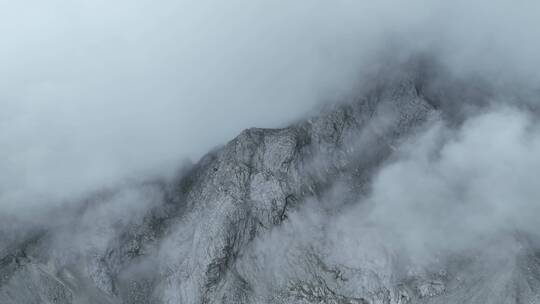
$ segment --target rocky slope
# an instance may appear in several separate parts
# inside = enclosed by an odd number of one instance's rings
[[[456,113],[416,75],[406,74],[374,85],[354,99],[323,110],[320,115],[282,129],[248,129],[224,146],[209,153],[172,183],[150,183],[117,189],[89,199],[82,206],[57,213],[63,218],[50,226],[32,229],[16,236],[0,235],[0,303],[340,303],[540,303],[540,256],[535,243],[527,238],[511,238],[508,248],[519,251],[514,260],[492,257],[483,260],[481,253],[453,257],[436,264],[408,270],[399,254],[386,249],[376,241],[376,232],[365,240],[365,247],[375,248],[376,254],[346,260],[335,256],[334,250],[347,250],[339,233],[331,224],[370,191],[370,180],[380,165],[391,157],[402,141],[429,122]],[[313,206],[317,213],[306,212],[306,206]],[[309,225],[312,216],[324,218]]]

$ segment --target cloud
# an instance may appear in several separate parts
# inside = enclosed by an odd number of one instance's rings
[[[319,199],[308,200],[296,210],[291,212],[287,221],[258,238],[236,265],[238,270],[249,282],[256,282],[255,293],[263,297],[272,295],[298,281],[309,283],[324,279],[330,287],[334,279],[324,277],[328,270],[339,269],[346,279],[335,286],[339,292],[365,296],[379,292],[383,288],[393,291],[397,284],[412,278],[429,278],[443,273],[449,280],[456,270],[464,280],[503,273],[523,252],[524,240],[537,238],[540,230],[537,217],[540,211],[540,191],[537,186],[536,173],[540,168],[540,126],[530,113],[515,107],[496,105],[472,115],[458,128],[442,119],[429,122],[425,129],[399,145],[394,155],[375,174],[370,192],[353,204],[339,204],[347,194],[340,184]],[[447,266],[458,257],[464,264]],[[471,268],[460,269],[464,265]]]
[[[394,242],[413,251],[433,256],[437,252],[457,252],[476,248],[484,241],[519,232],[537,236],[538,226],[535,216],[540,210],[539,198],[540,192],[535,183],[535,176],[540,164],[540,136],[538,125],[531,120],[530,114],[511,108],[497,108],[469,119],[458,131],[449,130],[442,125],[438,125],[406,146],[397,160],[385,167],[375,179],[372,194],[368,201],[374,207],[366,220],[395,236]]]
[[[352,94],[369,73],[389,61],[399,61],[417,53],[432,53],[458,77],[476,73],[494,83],[518,83],[528,88],[537,84],[540,68],[537,12],[540,5],[535,1],[455,1],[449,4],[418,0],[405,3],[396,1],[262,1],[149,1],[38,1],[26,0],[1,4],[0,95],[0,208],[14,214],[22,215],[29,210],[80,197],[89,192],[121,182],[129,177],[146,178],[170,174],[183,158],[197,159],[208,149],[231,138],[242,129],[252,126],[279,127],[306,114],[322,102],[338,100]]]

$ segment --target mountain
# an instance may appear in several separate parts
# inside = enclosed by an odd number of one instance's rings
[[[368,227],[353,233],[366,253],[357,255],[347,253],[351,234],[341,222],[345,218],[352,222],[363,222],[362,213],[369,214],[370,206],[362,201],[370,195],[372,182],[381,166],[393,159],[403,143],[436,121],[444,120],[460,125],[464,106],[458,106],[456,102],[479,108],[485,105],[489,90],[452,80],[444,81],[424,67],[394,73],[392,77],[376,77],[353,98],[324,108],[320,114],[281,129],[248,129],[223,146],[207,154],[196,164],[188,167],[173,181],[130,185],[98,194],[78,205],[53,211],[52,224],[0,235],[0,303],[341,303],[540,303],[540,252],[534,239],[524,234],[511,235],[496,247],[515,251],[510,260],[506,254],[485,256],[482,250],[452,253],[436,263],[415,263],[388,244]],[[359,216],[346,216],[361,207]]]

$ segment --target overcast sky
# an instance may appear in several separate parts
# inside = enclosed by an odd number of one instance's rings
[[[279,127],[305,115],[319,104],[348,94],[369,68],[380,63],[380,52],[404,56],[420,51],[434,52],[457,76],[477,73],[496,83],[518,82],[527,86],[537,86],[540,73],[540,1],[454,1],[446,3],[423,0],[403,1],[303,0],[299,1],[237,0],[160,1],[140,0],[92,1],[80,0],[14,1],[0,0],[0,208],[14,212],[73,198],[134,176],[142,178],[170,174],[186,157],[195,161],[207,150],[232,138],[242,129],[254,126]]]

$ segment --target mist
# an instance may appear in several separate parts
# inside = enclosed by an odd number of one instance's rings
[[[451,272],[460,269],[458,280],[472,284],[477,280],[484,283],[503,274],[518,273],[518,262],[536,242],[540,229],[537,217],[540,211],[536,173],[540,164],[540,125],[527,111],[498,104],[472,115],[458,128],[440,117],[430,120],[421,130],[398,145],[393,156],[382,165],[373,178],[371,190],[352,204],[342,202],[348,199],[345,185],[338,182],[322,196],[312,198],[290,213],[286,221],[256,241],[240,260],[238,268],[240,273],[251,281],[266,283],[256,286],[255,292],[263,298],[268,297],[285,288],[291,288],[291,281],[310,282],[320,280],[332,286],[333,279],[325,278],[325,273],[342,283],[341,289],[377,297],[376,293],[381,287],[395,291],[396,282],[432,277],[430,288],[437,288],[438,280],[446,281],[452,277]],[[507,298],[507,290],[489,292]],[[478,290],[473,288],[472,295],[480,294]]]
[[[540,270],[540,259],[527,271],[513,271],[527,241],[538,239],[540,206],[536,174],[540,169],[540,39],[540,1],[462,0],[449,2],[380,0],[243,1],[55,0],[0,1],[0,245],[2,278],[0,292],[18,304],[18,293],[31,299],[33,288],[19,288],[31,281],[40,293],[43,282],[61,283],[97,304],[132,299],[134,289],[143,304],[155,300],[194,303],[234,292],[270,302],[308,282],[322,283],[333,294],[372,296],[375,303],[381,290],[393,292],[417,279],[432,280],[427,286],[434,289],[452,286],[454,277],[485,284],[477,289],[466,286],[464,295],[478,290],[496,295],[506,293],[507,273],[523,275]],[[266,154],[258,169],[281,165],[282,156],[299,167],[282,175],[291,188],[283,191],[281,175],[249,177],[251,168],[235,171],[242,157],[216,153],[197,161],[250,127],[282,128],[303,120],[309,132],[296,125],[280,139],[269,133],[267,141],[245,141],[273,146],[248,152]],[[360,124],[353,134],[335,135],[331,119],[312,122],[330,112],[341,118],[340,105],[366,101],[367,113],[343,123]],[[296,132],[315,133],[315,140],[338,137],[339,161],[366,171],[343,168],[334,173],[332,151],[301,150],[304,141]],[[415,127],[394,125],[408,112],[410,98],[420,112]],[[226,180],[231,172],[243,175],[237,179]],[[279,210],[279,220],[269,218]]]
[[[505,89],[517,83],[528,90],[536,90],[539,78],[540,66],[537,16],[540,6],[536,1],[456,1],[447,4],[419,0],[402,3],[395,1],[303,1],[294,3],[283,1],[235,1],[224,3],[216,1],[163,1],[158,4],[148,1],[58,1],[2,1],[0,9],[0,67],[0,102],[2,106],[0,117],[0,206],[3,212],[19,216],[80,198],[94,191],[130,180],[140,180],[173,175],[184,159],[195,161],[211,148],[224,143],[246,127],[281,127],[308,114],[322,104],[339,101],[355,94],[355,89],[390,58],[407,58],[419,52],[433,55],[458,78],[479,75],[489,83]]]
[[[374,208],[367,219],[394,231],[402,242],[414,248],[420,246],[439,251],[456,251],[477,246],[483,240],[498,235],[520,232],[537,237],[539,229],[535,218],[540,210],[538,202],[539,193],[536,185],[535,176],[540,162],[538,158],[540,135],[537,123],[533,123],[528,114],[514,109],[503,108],[493,110],[468,120],[460,130],[455,133],[439,125],[405,147],[400,159],[384,168],[374,182],[374,192],[370,200]]]

